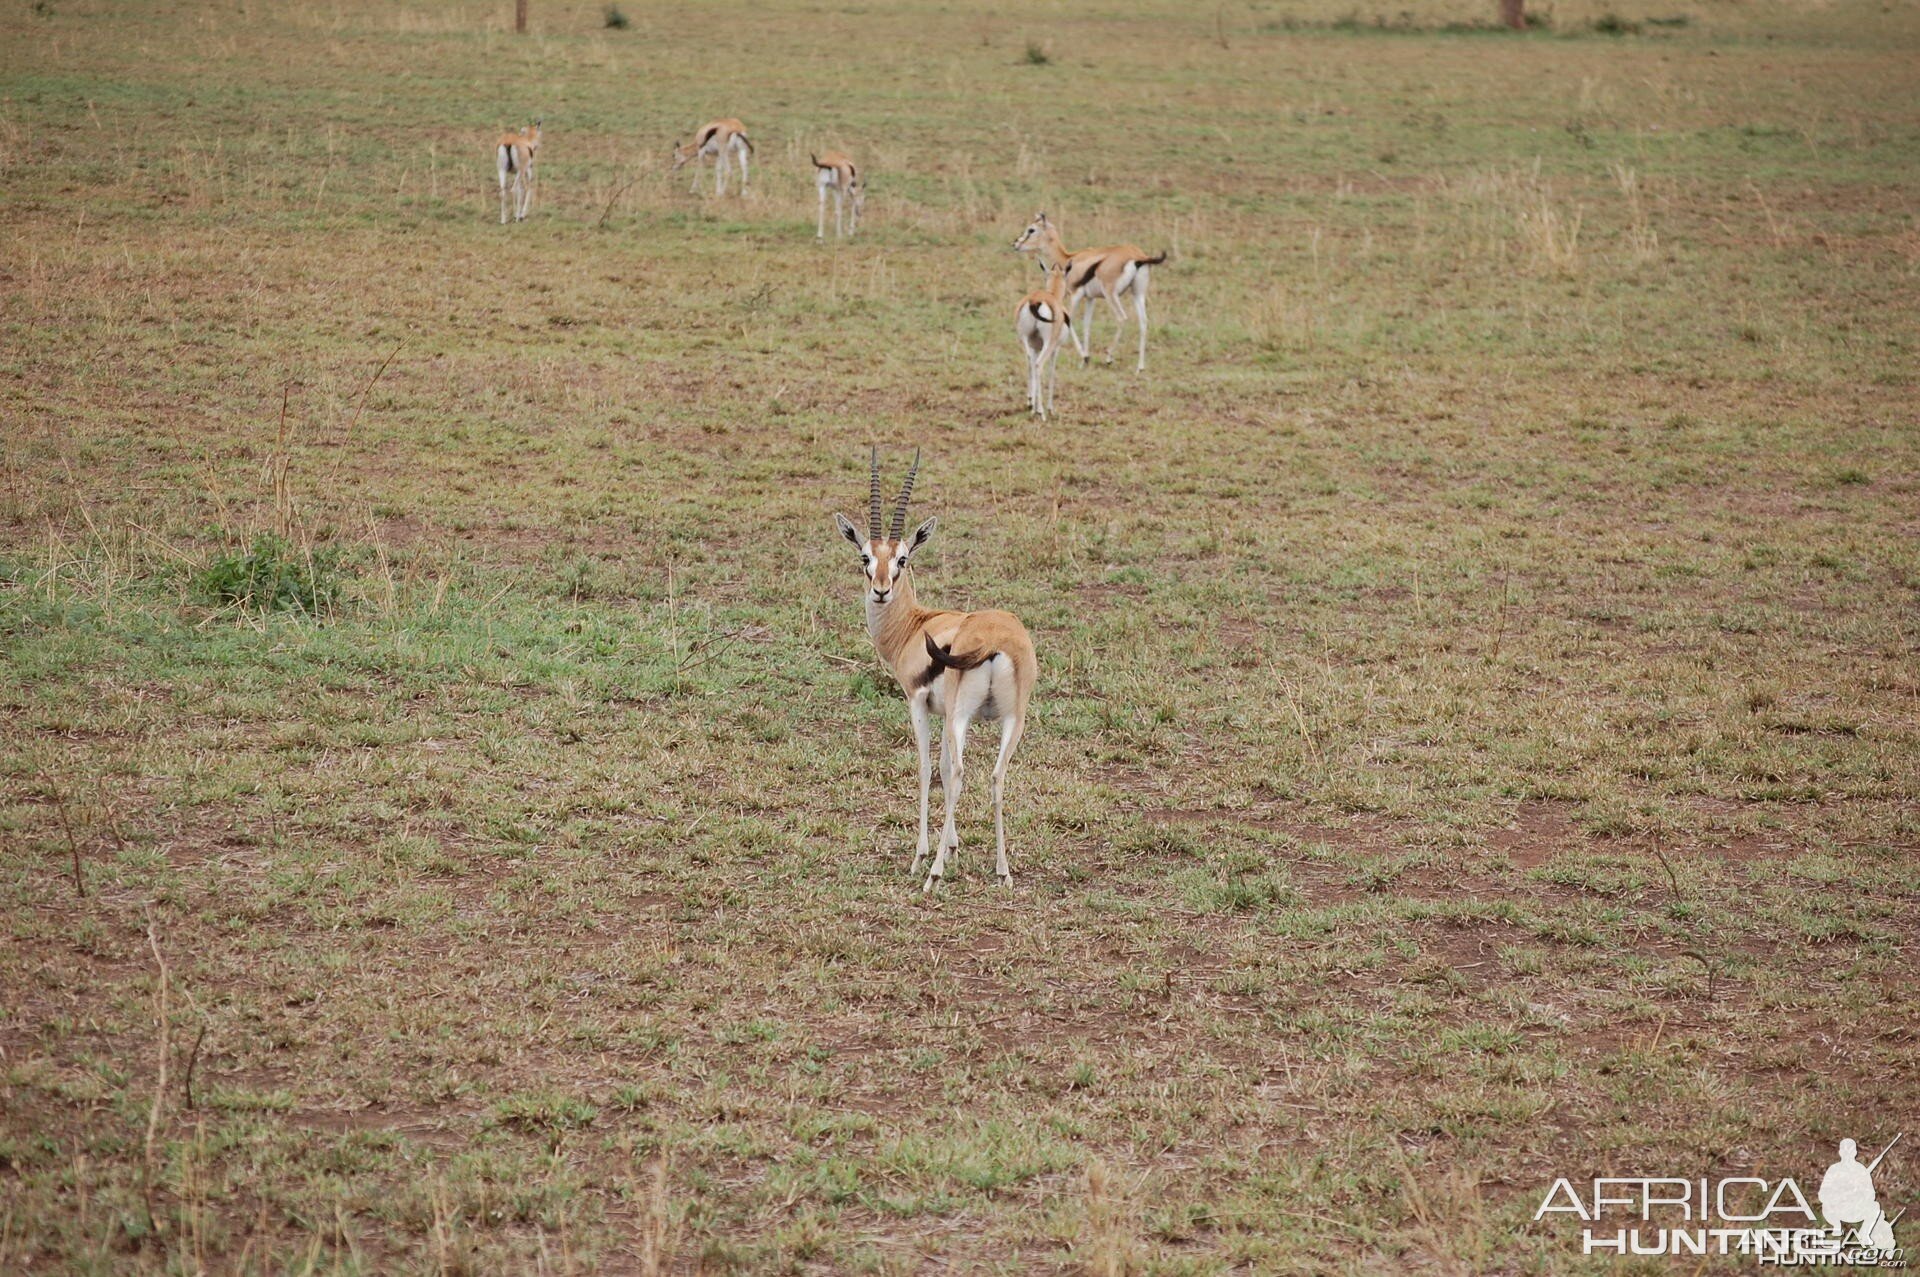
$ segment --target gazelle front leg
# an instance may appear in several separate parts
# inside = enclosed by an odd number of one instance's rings
[[[716,196],[724,195],[724,181],[727,164],[725,151],[721,151],[714,156],[716,184],[715,188]]]
[[[1082,292],[1069,307],[1069,316],[1072,320],[1076,350],[1085,366],[1090,360],[1091,334],[1091,317],[1095,307],[1095,299],[1090,295]],[[1084,301],[1083,314],[1075,314],[1075,306]]]
[[[834,200],[836,212],[836,239],[844,236],[843,220],[845,195],[837,184],[834,189]]]
[[[1003,720],[1001,746],[992,776],[992,796],[994,808],[997,847],[996,874],[1002,885],[1011,886],[1012,879],[1006,852],[1006,840],[1004,828],[1003,797],[1004,781],[1010,759],[1019,742],[1023,729],[1023,719],[1010,716]]]
[[[509,179],[506,160],[502,158],[498,163],[498,178],[500,194],[500,224],[505,225],[509,222]]]
[[[827,187],[823,184],[817,184],[819,206],[818,212],[816,240],[824,240],[824,212],[827,199]]]
[[[940,761],[945,809],[945,820],[937,854],[922,891],[930,891],[935,883],[944,877],[949,853],[957,850],[956,809],[963,782],[964,768],[963,752],[967,723],[953,712],[953,702],[958,696],[957,686],[949,700],[949,712],[945,719]]]
[[[738,159],[740,170],[740,188],[742,196],[746,196],[749,176],[749,157],[747,149],[743,146],[738,149]]]
[[[917,750],[920,788],[919,819],[916,853],[910,869],[910,876],[916,876],[929,851],[930,792],[932,769],[929,712],[926,693],[922,692],[910,699],[909,707]]]

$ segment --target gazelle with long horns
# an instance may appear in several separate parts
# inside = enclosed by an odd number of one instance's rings
[[[880,658],[907,696],[919,761],[920,815],[917,847],[910,874],[916,874],[929,853],[929,814],[931,781],[930,716],[938,714],[945,720],[939,757],[946,815],[939,846],[923,889],[928,890],[945,875],[949,856],[959,847],[954,816],[962,787],[967,730],[975,719],[1000,722],[1000,746],[991,781],[997,849],[996,874],[1001,883],[1011,885],[1004,824],[1003,792],[1008,763],[1020,740],[1038,667],[1031,639],[1019,620],[1006,611],[957,612],[921,608],[910,577],[910,561],[934,531],[938,518],[929,518],[903,539],[908,508],[919,463],[918,451],[894,505],[890,526],[883,535],[881,486],[877,448],[871,458],[868,526],[865,537],[844,513],[834,516],[840,533],[859,551],[866,582],[864,593],[868,631]]]
[[[745,193],[748,180],[749,158],[754,148],[739,119],[728,118],[704,124],[689,143],[675,143],[671,171],[676,172],[688,163],[700,158],[712,157],[715,163],[715,195],[724,195],[726,169],[730,161],[737,161],[740,171],[741,194]],[[700,182],[697,170],[690,191],[697,191]]]
[[[1144,371],[1147,340],[1147,298],[1151,267],[1165,262],[1167,254],[1150,255],[1136,245],[1126,244],[1068,252],[1057,226],[1041,211],[1012,245],[1015,252],[1039,252],[1042,266],[1064,265],[1068,275],[1066,283],[1070,314],[1076,312],[1081,300],[1088,301],[1087,313],[1074,334],[1077,350],[1085,364],[1089,356],[1092,301],[1106,299],[1114,316],[1117,327],[1105,362],[1112,364],[1127,317],[1123,301],[1131,298],[1138,324],[1138,359],[1136,371]]]
[[[515,222],[524,220],[530,210],[534,183],[534,167],[542,135],[542,121],[537,119],[527,128],[518,132],[502,132],[496,144],[496,163],[501,203],[500,222],[507,225],[510,198]]]
[[[829,191],[834,198],[836,214],[836,238],[842,235],[842,217],[844,206],[850,198],[852,205],[852,221],[843,234],[850,235],[857,231],[859,220],[864,208],[864,184],[853,161],[842,152],[828,151],[820,155],[809,154],[816,169],[816,185],[818,189],[819,208],[816,239],[824,239],[824,213]]]
[[[1062,337],[1072,335],[1072,322],[1067,307],[1065,289],[1066,267],[1049,265],[1047,288],[1029,293],[1016,310],[1016,332],[1028,364],[1028,398],[1030,410],[1046,419],[1054,408],[1054,392],[1057,381],[1057,360]]]

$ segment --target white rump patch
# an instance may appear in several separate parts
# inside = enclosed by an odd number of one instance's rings
[[[1038,317],[1041,321],[1049,324],[1053,322],[1054,316],[1050,306],[1044,303],[1039,303],[1036,308]]]

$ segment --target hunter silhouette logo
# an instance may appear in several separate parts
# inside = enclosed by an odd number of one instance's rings
[[[1823,1177],[1818,1194],[1822,1215],[1834,1233],[1857,1240],[1860,1246],[1889,1253],[1896,1250],[1892,1226],[1898,1216],[1890,1218],[1878,1204],[1872,1174],[1902,1136],[1897,1136],[1870,1164],[1862,1165],[1857,1158],[1857,1145],[1853,1139],[1844,1139],[1839,1146],[1839,1159],[1830,1166]]]
[[[1556,1179],[1533,1216],[1536,1222],[1555,1214],[1575,1214],[1584,1224],[1581,1253],[1644,1256],[1750,1256],[1761,1266],[1907,1268],[1907,1255],[1893,1233],[1905,1207],[1889,1215],[1876,1189],[1874,1173],[1904,1136],[1897,1133],[1876,1158],[1862,1164],[1853,1138],[1840,1141],[1837,1159],[1825,1171],[1817,1192],[1818,1213],[1796,1180],[1740,1176],[1717,1180],[1670,1177],[1607,1177],[1594,1179],[1587,1197],[1566,1178]]]

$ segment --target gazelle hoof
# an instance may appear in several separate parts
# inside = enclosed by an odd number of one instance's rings
[[[941,880],[941,875],[937,874],[929,874],[922,888],[923,895],[930,893],[936,883]]]

